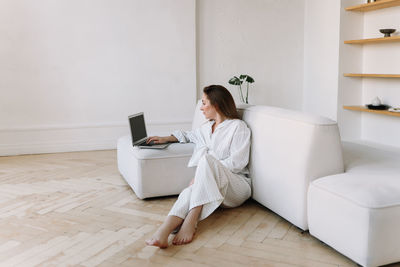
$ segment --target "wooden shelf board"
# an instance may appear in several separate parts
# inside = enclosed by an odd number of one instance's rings
[[[350,73],[344,73],[344,76],[347,77],[363,77],[380,78],[400,78],[400,74],[368,74]]]
[[[343,42],[346,44],[360,44],[375,43],[394,42],[400,42],[400,35],[395,35],[397,36],[386,37],[376,38],[365,39],[353,40],[349,40]]]
[[[392,7],[400,5],[400,0],[378,0],[378,1],[370,3],[363,4],[354,6],[347,7],[346,10],[347,11],[366,12],[374,10]]]
[[[363,106],[343,106],[344,109],[358,111],[364,112],[368,112],[377,114],[393,116],[400,117],[400,113],[387,111],[388,110],[372,110],[367,108]]]

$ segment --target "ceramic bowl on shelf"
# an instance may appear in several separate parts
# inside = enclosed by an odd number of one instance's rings
[[[380,29],[379,31],[384,34],[384,37],[390,37],[390,34],[394,33],[396,30],[397,29]]]

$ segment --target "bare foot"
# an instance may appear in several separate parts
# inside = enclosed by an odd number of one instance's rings
[[[179,231],[174,238],[172,242],[175,245],[181,245],[190,243],[193,240],[194,236],[196,230],[195,225],[189,224],[191,225],[187,224],[185,226],[185,221],[184,223]]]
[[[177,234],[174,238],[172,242],[175,245],[181,245],[185,244],[190,243],[193,239],[196,229],[197,222],[202,209],[202,206],[198,206],[192,209],[191,209],[183,222],[181,228]]]
[[[167,218],[154,234],[151,238],[145,241],[147,245],[156,246],[163,249],[168,247],[168,238],[171,232],[180,225],[182,224],[183,220],[184,219],[174,216],[168,216]]]
[[[168,239],[169,233],[167,234],[163,233],[162,229],[158,229],[151,238],[145,241],[147,245],[156,246],[162,249],[167,248],[168,246]]]

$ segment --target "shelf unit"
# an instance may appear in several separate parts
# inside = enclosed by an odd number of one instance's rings
[[[346,11],[365,12],[386,8],[398,6],[400,6],[400,0],[380,0],[378,1],[354,6],[348,7],[345,9]]]
[[[400,117],[400,113],[388,111],[386,110],[375,110],[369,109],[363,106],[343,106],[344,109],[356,111],[366,112],[378,114],[391,116]]]
[[[365,12],[391,7],[400,6],[400,0],[379,0],[379,1],[348,7],[345,9],[346,11]],[[347,40],[343,42],[346,44],[357,44],[361,45],[366,44],[383,43],[396,42],[400,42],[400,36],[396,35],[396,36],[376,38],[361,39],[355,40]],[[364,106],[343,106],[344,109],[349,110],[372,113],[377,114],[391,116],[400,117],[400,113],[392,112],[385,110],[373,110],[369,109]],[[346,77],[375,78],[400,78],[400,74],[375,74],[353,73],[344,73],[345,78]]]
[[[352,73],[344,73],[344,76],[347,77],[358,77],[381,78],[400,78],[400,74],[370,74]]]
[[[385,37],[377,38],[364,39],[354,40],[349,40],[343,42],[346,44],[364,44],[377,43],[396,42],[400,42],[400,35],[398,36]]]

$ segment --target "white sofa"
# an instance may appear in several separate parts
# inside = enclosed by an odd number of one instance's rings
[[[238,109],[252,132],[252,143],[249,167],[252,180],[252,198],[304,230],[310,229],[310,233],[358,263],[368,267],[400,261],[400,195],[399,176],[400,170],[396,167],[400,160],[382,152],[371,151],[362,146],[346,144],[344,151],[346,166],[345,171],[339,132],[336,122],[326,118],[295,111],[265,106],[246,106]],[[193,148],[192,144],[171,144],[167,150],[137,150],[132,147],[129,137],[122,137],[118,142],[118,166],[121,173],[139,198],[178,194],[189,182],[193,177],[195,169],[186,167]],[[204,120],[198,106],[194,115],[193,128],[197,127]]]

